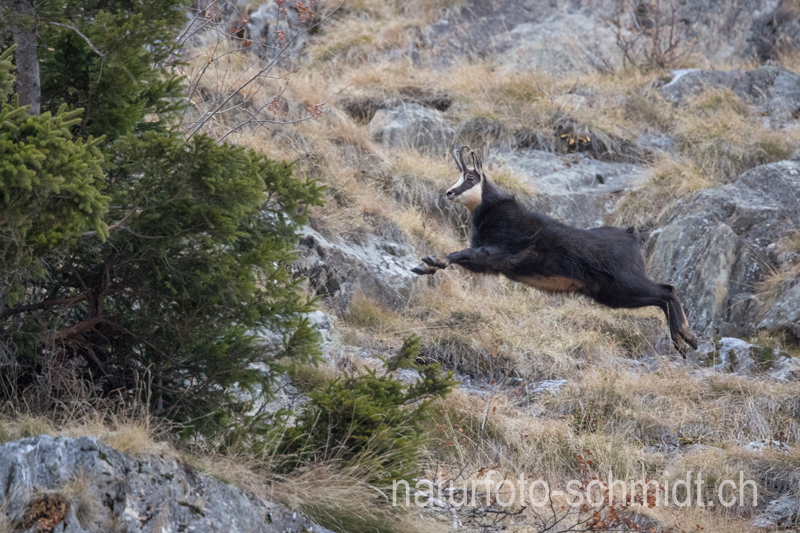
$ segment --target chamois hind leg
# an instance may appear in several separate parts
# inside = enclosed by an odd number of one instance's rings
[[[675,289],[672,285],[656,283],[646,278],[640,278],[620,286],[611,287],[595,298],[598,302],[613,308],[638,308],[652,306],[657,306],[665,313],[669,326],[671,339],[678,352],[685,358],[687,345],[697,348],[696,337],[691,331],[677,297]]]
[[[697,350],[697,338],[690,328],[677,296],[677,292],[674,286],[667,284],[660,284],[663,289],[667,292],[669,296],[666,306],[665,313],[670,324],[670,329],[674,340],[676,334],[682,338],[686,344]]]

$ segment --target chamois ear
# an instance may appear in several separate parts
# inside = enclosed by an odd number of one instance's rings
[[[471,151],[471,156],[474,170],[483,178],[482,163],[480,158],[475,151]]]

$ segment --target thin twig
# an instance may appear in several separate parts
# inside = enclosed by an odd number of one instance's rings
[[[107,55],[99,51],[91,42],[87,36],[86,36],[79,30],[76,27],[66,24],[54,22],[49,22],[49,24],[53,25],[67,28],[72,30],[80,36],[90,47],[93,51],[102,57],[105,58]]]

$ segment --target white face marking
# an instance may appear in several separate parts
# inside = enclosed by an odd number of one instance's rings
[[[450,188],[451,190],[456,188],[460,186],[464,181],[464,177],[463,173],[461,174],[460,174],[456,183]]]
[[[458,196],[452,199],[453,202],[458,203],[467,207],[469,211],[472,211],[480,205],[482,198],[482,187],[483,179],[475,185]],[[465,180],[463,172],[459,177],[457,181],[449,190],[455,189],[461,186]]]
[[[470,212],[475,210],[481,203],[482,199],[482,181],[466,191],[453,200],[467,207]]]

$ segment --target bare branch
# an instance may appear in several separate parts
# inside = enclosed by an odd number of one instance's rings
[[[138,212],[138,207],[134,207],[133,210],[124,217],[119,221],[111,226],[107,228],[109,233],[116,230],[121,229],[127,229],[123,225],[130,217]],[[97,234],[97,231],[90,231],[88,232],[84,232],[79,236],[84,237],[93,236]]]
[[[87,300],[86,294],[67,298],[59,298],[47,299],[33,304],[25,305],[15,305],[0,312],[0,321],[14,315],[31,311],[46,309],[59,306],[67,306]]]
[[[66,340],[79,334],[94,328],[98,324],[104,321],[106,319],[101,316],[96,316],[84,320],[73,325],[51,333],[48,333],[42,340],[42,342],[48,342],[54,344]]]
[[[77,34],[89,45],[92,50],[100,56],[104,58],[107,56],[98,50],[91,42],[87,36],[86,36],[79,30],[75,27],[70,25],[54,22],[49,22],[49,24],[56,26],[64,27],[73,30]]]
[[[193,122],[193,126],[186,135],[187,139],[192,137],[196,133],[215,116],[221,113],[225,107],[237,94],[241,94],[245,89],[265,74],[269,72],[282,62],[292,55],[291,47],[296,40],[301,36],[308,33],[313,29],[317,27],[333,15],[344,4],[343,0],[332,11],[316,23],[298,31],[288,39],[283,47],[276,47],[277,53],[271,60],[256,73],[233,90],[210,110],[206,112],[197,120]]]

